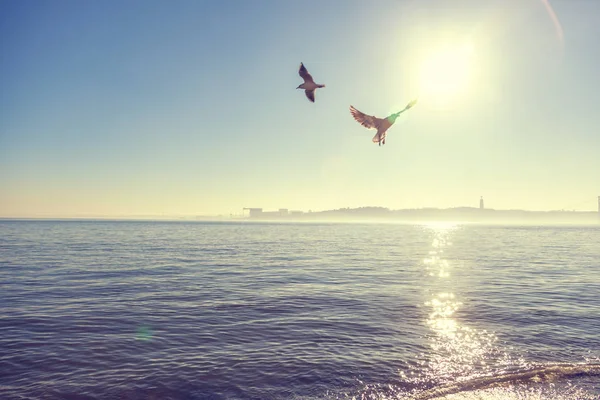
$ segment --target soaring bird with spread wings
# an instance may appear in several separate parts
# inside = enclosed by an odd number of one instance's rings
[[[299,75],[304,79],[304,83],[298,86],[297,89],[305,89],[306,96],[311,102],[315,102],[315,90],[318,88],[323,88],[326,86],[323,84],[316,84],[310,74],[301,62],[299,70]]]
[[[407,105],[404,109],[385,118],[379,118],[365,114],[358,110],[352,106],[350,106],[350,112],[355,120],[368,129],[374,129],[378,131],[372,139],[373,143],[379,143],[379,146],[384,145],[387,134],[387,130],[393,125],[400,114],[414,106],[418,100],[415,99],[407,104]]]

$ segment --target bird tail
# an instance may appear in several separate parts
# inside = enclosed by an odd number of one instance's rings
[[[386,132],[377,132],[373,138],[372,137],[372,142],[376,143],[380,142],[384,140],[386,135]]]
[[[317,87],[320,88],[324,88],[327,86],[324,84],[318,84]]]

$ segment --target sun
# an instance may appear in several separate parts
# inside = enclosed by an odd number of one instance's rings
[[[425,56],[420,69],[420,89],[421,97],[431,104],[445,108],[450,107],[466,93],[469,87],[471,79],[473,66],[473,50],[472,46],[466,45],[458,46],[447,46],[434,50]]]

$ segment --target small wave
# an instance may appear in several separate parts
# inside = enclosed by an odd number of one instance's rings
[[[413,396],[413,400],[428,400],[463,392],[488,389],[511,384],[519,384],[549,382],[564,379],[585,376],[600,376],[600,364],[549,364],[536,367],[521,371],[480,377],[450,384],[428,390],[417,394]]]

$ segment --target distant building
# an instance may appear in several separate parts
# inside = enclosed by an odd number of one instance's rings
[[[479,204],[479,208],[482,209],[484,209],[484,201],[482,196],[481,196]]]
[[[261,208],[244,208],[244,211],[248,210],[249,212],[249,217],[253,218],[260,217],[263,215],[263,209]]]
[[[266,211],[262,208],[244,208],[243,210],[248,212],[247,216],[250,218],[263,219],[275,219],[283,217],[289,217],[290,213],[289,209],[285,208],[281,208],[276,211]]]
[[[261,217],[270,219],[279,217],[283,214],[280,213],[280,211],[264,211],[260,214],[260,218]]]

